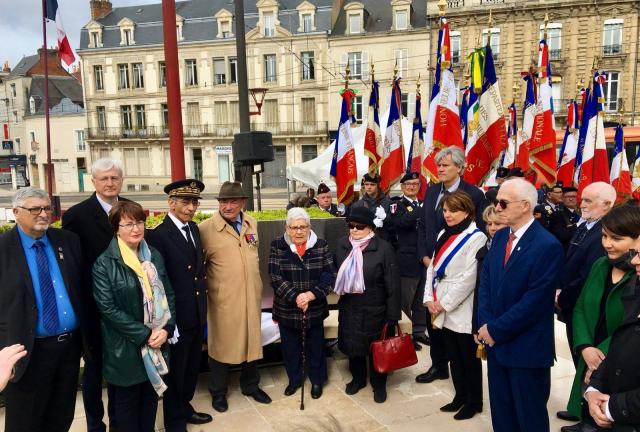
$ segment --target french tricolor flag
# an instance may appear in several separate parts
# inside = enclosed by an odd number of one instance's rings
[[[624,143],[624,135],[622,125],[617,125],[615,132],[615,144],[614,151],[610,173],[610,184],[616,189],[617,195],[617,202],[621,202],[629,199],[632,193],[631,179]]]
[[[341,114],[338,129],[338,133],[335,142],[332,164],[330,170],[330,175],[334,178],[336,185],[338,203],[349,204],[353,200],[354,186],[357,179],[357,168],[353,137],[351,133],[351,125],[353,118],[352,102],[355,97],[355,93],[350,89],[346,88],[342,93],[342,97]]]
[[[63,27],[62,19],[58,5],[58,0],[45,0],[45,18],[50,21],[55,21],[57,30],[58,50],[59,56],[62,61],[69,66],[74,63],[76,59],[67,37],[66,33]]]
[[[382,160],[380,170],[380,184],[381,188],[385,193],[401,178],[405,171],[405,159],[401,121],[401,102],[400,77],[393,81],[388,121],[383,140],[383,149]]]
[[[574,171],[578,146],[579,135],[578,120],[578,105],[575,100],[567,105],[567,125],[563,142],[560,152],[557,168],[557,181],[561,182],[566,186],[571,186],[574,182]]]

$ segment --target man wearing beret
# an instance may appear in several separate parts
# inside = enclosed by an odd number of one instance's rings
[[[427,326],[427,308],[423,305],[424,287],[424,269],[417,251],[418,233],[418,224],[423,203],[418,198],[418,194],[421,184],[419,173],[411,172],[405,174],[400,181],[403,195],[392,198],[390,206],[390,218],[396,234],[396,255],[401,278],[400,283],[401,292],[402,310],[412,320],[412,332],[415,350],[422,349],[418,342],[428,344],[428,339],[425,333]]]
[[[332,195],[331,191],[328,186],[324,183],[320,183],[318,187],[316,196],[315,197],[316,204],[319,209],[329,212],[332,215],[338,217],[344,215],[344,206],[340,205],[342,206],[342,212],[338,205],[332,203]]]
[[[177,180],[165,187],[164,192],[169,196],[168,201],[169,211],[163,222],[147,235],[148,242],[161,253],[175,294],[176,312],[176,324],[179,334],[177,343],[170,345],[170,356],[169,375],[167,380],[168,388],[163,397],[165,431],[170,432],[185,432],[188,424],[203,424],[212,421],[211,415],[195,411],[191,403],[196,388],[202,350],[203,333],[206,322],[206,279],[203,250],[198,228],[192,220],[200,204],[200,195],[204,188],[204,183],[193,179]]]
[[[224,182],[217,197],[220,210],[199,225],[205,257],[208,293],[208,349],[211,374],[209,386],[213,408],[221,413],[229,409],[226,397],[228,387],[228,375],[231,365],[241,365],[240,385],[243,394],[267,405],[272,400],[259,386],[259,375],[257,361],[262,358],[261,327],[261,308],[262,282],[259,269],[258,248],[258,233],[256,220],[242,211],[248,198],[239,182]]]

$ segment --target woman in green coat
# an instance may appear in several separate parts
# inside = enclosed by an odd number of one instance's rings
[[[175,322],[174,295],[168,279],[161,255],[144,242],[144,225],[146,217],[140,204],[129,201],[119,201],[110,211],[109,220],[115,235],[109,246],[96,261],[93,268],[93,293],[100,313],[103,351],[103,374],[105,379],[113,388],[112,399],[119,432],[154,432],[158,398],[167,389],[162,377],[168,372],[168,339],[174,336]]]
[[[623,318],[623,307],[621,298],[630,279],[634,272],[634,268],[630,263],[629,250],[640,235],[640,209],[624,205],[615,208],[602,218],[602,243],[607,255],[595,261],[579,297],[573,315],[573,325],[574,351],[580,356],[568,406],[568,410],[574,415],[582,418],[582,422],[595,426],[588,413],[588,408],[582,406],[582,397],[586,384],[589,380],[592,372],[598,367],[607,354],[611,337]],[[577,425],[564,428],[576,428]]]

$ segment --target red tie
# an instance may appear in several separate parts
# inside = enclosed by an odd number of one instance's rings
[[[511,254],[511,253],[513,242],[517,237],[514,233],[510,232],[508,241],[506,245],[505,256],[504,255],[503,268],[507,263]]]

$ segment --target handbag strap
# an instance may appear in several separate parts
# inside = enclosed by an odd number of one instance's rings
[[[386,334],[387,336],[387,331],[388,323],[385,323],[385,324],[383,327],[379,340],[385,340],[387,339]],[[399,323],[396,324],[398,335],[399,336],[403,336],[404,334],[402,331]]]

